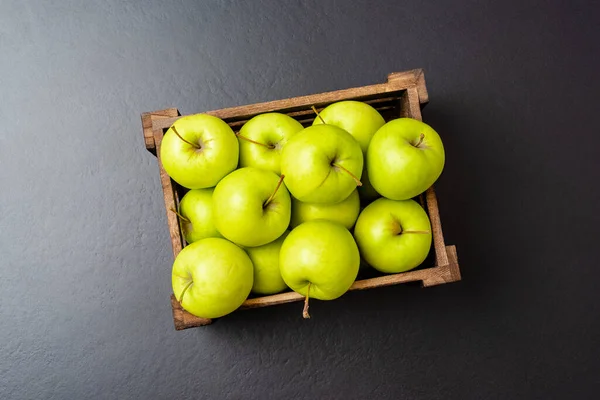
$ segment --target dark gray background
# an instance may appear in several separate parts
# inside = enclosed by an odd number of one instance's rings
[[[598,259],[600,188],[598,106],[600,61],[598,57],[599,9],[585,2],[477,1],[292,1],[200,2],[190,1],[70,1],[2,1],[0,15],[0,247],[0,399],[253,398],[400,398],[437,399],[596,398],[600,389]],[[313,304],[311,321],[302,321],[299,303],[236,313],[209,327],[175,332],[169,302],[171,253],[156,159],[144,149],[139,113],[175,106],[186,113],[383,82],[389,72],[424,67],[431,101],[423,117],[442,134],[447,150],[447,166],[437,186],[446,241],[457,245],[464,281],[427,289],[407,285],[349,294],[336,301]]]

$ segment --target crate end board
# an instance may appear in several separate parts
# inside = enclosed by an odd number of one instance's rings
[[[421,281],[422,287],[429,287],[459,281],[461,280],[456,248],[455,246],[447,246],[446,248],[449,264],[441,266],[391,275],[387,275],[374,278],[356,281],[348,291],[358,290],[362,290],[395,285],[403,283],[416,282]],[[175,329],[180,330],[208,325],[217,320],[213,320],[204,318],[197,317],[184,310],[173,294],[171,300]],[[246,300],[240,308],[242,310],[271,306],[293,302],[304,301],[304,296],[294,292],[287,292],[279,294],[250,299]]]

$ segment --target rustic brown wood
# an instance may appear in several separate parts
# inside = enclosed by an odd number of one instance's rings
[[[155,111],[153,112],[146,112],[141,114],[143,132],[144,136],[145,144],[147,150],[154,153],[156,148],[155,147],[153,130],[152,123],[153,119],[168,118],[176,117],[180,114],[176,108],[170,108],[168,109]]]
[[[272,305],[283,304],[291,302],[300,301],[305,299],[305,297],[297,293],[292,291],[293,292],[288,292],[272,295],[255,298],[247,299],[241,307],[242,309],[257,308]]]
[[[434,188],[432,185],[426,192],[426,197],[427,209],[431,224],[433,241],[436,257],[436,266],[441,266],[448,265],[448,258],[445,249],[446,248],[441,225],[441,220],[439,214],[439,210]]]
[[[180,304],[176,299],[174,295],[171,295],[171,302],[174,322],[176,330],[181,330],[196,327],[208,325],[212,323],[212,319],[200,318],[193,315],[183,309]]]
[[[458,260],[457,250],[455,245],[447,246],[447,251],[449,262],[448,268],[448,272],[450,280],[447,282],[453,282],[460,281],[462,278],[460,271]]]
[[[400,100],[400,107],[401,105],[400,116],[403,117],[407,117],[415,119],[422,121],[421,109],[420,107],[418,91],[415,85],[414,87],[407,88],[403,94]]]
[[[455,246],[446,246],[446,252],[449,264],[429,269],[429,273],[423,279],[422,283],[423,287],[429,287],[447,283],[455,282],[461,280],[458,263],[456,248]]]
[[[179,200],[175,189],[175,185],[164,169],[160,157],[160,147],[162,142],[163,136],[162,130],[153,130],[156,151],[156,155],[158,159],[161,183],[163,190],[163,194],[167,219],[174,257],[175,259],[181,250],[182,250],[184,241],[177,215],[170,210],[173,208],[178,209]]]
[[[258,114],[275,111],[285,113],[295,118],[305,125],[312,123],[314,116],[311,106],[315,106],[319,111],[329,104],[341,100],[356,99],[369,103],[389,117],[400,116],[422,120],[421,109],[428,101],[428,97],[423,70],[413,70],[405,72],[389,74],[387,83],[263,103],[211,111],[206,113],[222,118],[235,129],[241,127],[248,119]],[[436,195],[433,186],[419,197],[431,220],[435,267],[356,281],[349,290],[360,290],[417,281],[421,281],[424,287],[428,287],[461,280],[461,276],[455,246],[446,246],[444,240]],[[147,148],[157,154],[170,235],[175,258],[185,243],[176,215],[168,210],[177,207],[179,202],[176,184],[168,177],[160,161],[160,148],[164,130],[172,125],[180,114],[175,108],[142,114],[142,124]],[[245,309],[269,306],[304,300],[304,297],[294,292],[288,292],[279,294],[248,299],[239,309]],[[212,320],[195,317],[183,309],[173,295],[171,299],[175,326],[178,330],[210,324]]]
[[[408,87],[414,83],[417,87],[419,102],[422,107],[428,103],[429,99],[424,75],[424,71],[421,69],[416,69],[411,71],[401,72],[396,72],[388,74],[388,82],[396,81],[400,81]]]
[[[429,102],[429,97],[427,89],[425,79],[424,72],[423,70],[419,70],[419,72],[416,85],[418,90],[419,96],[419,101],[421,105],[421,109],[422,108]]]

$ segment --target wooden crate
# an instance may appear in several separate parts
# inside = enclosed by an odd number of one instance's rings
[[[391,73],[385,83],[261,103],[204,112],[221,118],[230,125],[234,131],[238,131],[244,123],[254,116],[265,112],[277,112],[284,113],[296,119],[305,126],[309,126],[315,118],[311,105],[320,110],[332,103],[343,100],[359,100],[370,104],[378,110],[387,121],[399,117],[410,117],[422,121],[421,110],[429,101],[423,71],[417,68],[411,71]],[[356,280],[349,290],[361,290],[410,282],[421,281],[423,288],[456,281],[461,279],[455,246],[446,246],[442,231],[437,199],[432,186],[419,199],[426,210],[431,221],[433,241],[433,266],[426,268],[422,266],[415,270],[401,273]],[[176,108],[142,113],[142,124],[146,148],[158,158],[160,173],[168,224],[174,257],[181,251],[185,244],[177,217],[170,209],[178,208],[179,200],[186,191],[167,175],[160,161],[160,148],[163,134],[181,115]],[[303,296],[291,291],[278,294],[247,299],[240,309],[263,307],[304,300]],[[175,328],[179,330],[211,324],[212,320],[197,317],[185,311],[172,294],[171,299]]]

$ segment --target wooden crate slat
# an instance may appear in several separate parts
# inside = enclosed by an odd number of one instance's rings
[[[429,99],[428,91],[427,91],[424,73],[423,69],[416,69],[411,71],[401,72],[395,72],[388,74],[388,82],[396,81],[396,82],[400,81],[402,85],[411,86],[411,82],[414,82],[417,88],[419,100],[420,104],[423,106],[428,103]]]
[[[168,109],[155,111],[153,112],[146,112],[141,114],[143,133],[144,135],[145,145],[148,151],[154,152],[155,150],[154,136],[152,122],[155,118],[176,117],[180,114],[176,108],[170,108]]]
[[[441,266],[448,265],[449,261],[445,249],[446,248],[442,230],[441,221],[439,214],[439,210],[434,188],[430,187],[426,192],[426,202],[429,218],[431,223],[433,243],[436,255],[436,266]]]
[[[416,87],[412,87],[407,89],[403,94],[400,100],[400,117],[408,117],[416,119],[422,122],[422,118],[420,109],[419,96],[418,91]]]
[[[171,295],[171,301],[173,317],[176,330],[180,330],[208,325],[212,323],[211,319],[197,317],[184,310],[181,305],[177,300],[174,295]]]
[[[163,194],[167,219],[174,257],[175,259],[183,247],[183,237],[177,215],[171,211],[173,209],[178,210],[179,199],[171,179],[163,167],[160,158],[160,147],[162,142],[163,134],[162,130],[154,130],[153,132],[160,173],[161,184],[163,189]]]

